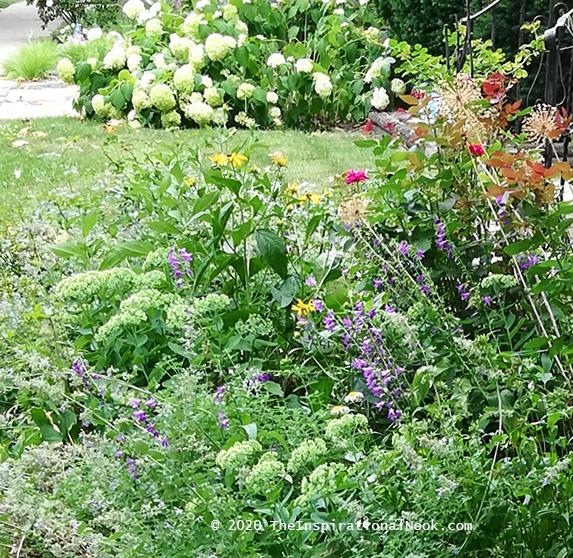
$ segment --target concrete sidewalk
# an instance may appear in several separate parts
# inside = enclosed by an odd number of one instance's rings
[[[50,79],[33,82],[19,82],[0,78],[0,120],[11,119],[27,119],[31,118],[70,115],[77,115],[73,109],[73,99],[77,91],[76,86],[69,86],[56,79]],[[59,23],[55,22],[49,25],[47,29],[43,30],[36,8],[21,2],[0,11],[0,76],[2,61],[21,46],[33,38],[50,37],[50,31],[58,27]]]
[[[30,38],[46,37],[50,37],[50,31],[57,28],[58,24],[51,23],[46,30],[41,29],[42,23],[38,16],[36,7],[32,5],[28,5],[24,2],[20,2],[12,5],[0,11],[0,63],[21,45],[27,43]]]

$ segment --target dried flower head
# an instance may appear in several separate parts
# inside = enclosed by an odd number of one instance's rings
[[[474,114],[470,106],[471,103],[482,99],[479,87],[475,81],[467,76],[458,75],[452,83],[443,83],[440,89],[440,103],[442,110],[455,119],[460,120],[464,118],[469,114]]]
[[[338,210],[339,216],[343,224],[353,226],[363,221],[367,213],[368,200],[357,195],[341,203]]]
[[[523,119],[523,128],[528,140],[535,143],[544,140],[548,140],[557,139],[567,129],[572,117],[568,117],[564,110],[560,111],[555,107],[544,104],[540,104],[535,106],[529,115]]]

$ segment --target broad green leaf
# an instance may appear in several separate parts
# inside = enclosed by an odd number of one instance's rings
[[[283,240],[274,232],[268,229],[260,229],[255,232],[256,242],[261,255],[267,263],[281,278],[285,279],[287,275],[288,263],[286,251],[286,246]]]

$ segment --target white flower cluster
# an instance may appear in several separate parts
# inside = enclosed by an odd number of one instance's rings
[[[208,56],[211,61],[222,61],[230,52],[230,51],[236,47],[236,41],[233,37],[219,34],[220,33],[213,33],[207,37],[205,44],[205,50]]]

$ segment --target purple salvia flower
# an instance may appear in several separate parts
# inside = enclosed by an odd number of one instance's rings
[[[314,300],[313,298],[313,303],[314,307],[317,312],[322,312],[325,310],[325,306],[321,299],[315,298]]]
[[[134,419],[145,423],[147,420],[147,418],[144,411],[140,410],[133,412],[133,417]]]
[[[133,398],[129,400],[128,405],[133,408],[138,408],[141,402],[140,400],[136,398]]]
[[[157,406],[157,402],[153,397],[151,398],[145,402],[145,405],[150,408],[153,408]]]
[[[335,326],[335,315],[333,311],[329,310],[323,320],[323,324],[324,326],[327,331],[333,331],[333,330]]]
[[[398,245],[398,250],[401,254],[405,256],[408,255],[408,244],[405,242],[407,241],[401,241]]]

